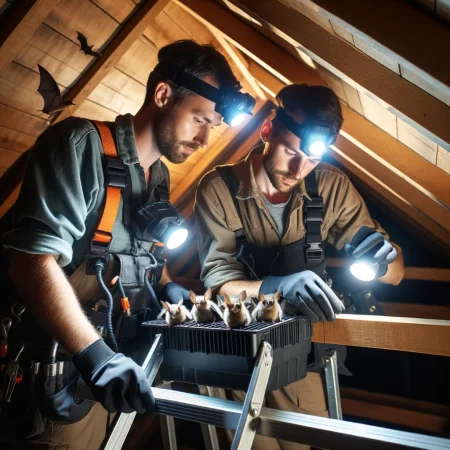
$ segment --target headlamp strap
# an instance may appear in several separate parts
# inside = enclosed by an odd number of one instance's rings
[[[323,222],[324,213],[323,198],[319,195],[315,169],[305,178],[305,183],[306,191],[311,199],[312,200],[305,199],[304,210],[304,219],[306,232],[305,239],[305,257],[306,267],[317,266],[324,258],[324,252],[322,246],[321,226]]]
[[[283,107],[278,107],[276,110],[276,116],[283,124],[288,130],[301,139],[303,138],[304,131],[304,127],[292,118]]]

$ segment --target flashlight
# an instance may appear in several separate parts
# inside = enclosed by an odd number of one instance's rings
[[[362,260],[364,261],[360,261],[353,263],[350,267],[350,271],[352,275],[361,281],[365,281],[367,282],[372,281],[375,279],[379,266],[378,264]]]
[[[137,239],[144,240],[150,242],[163,242],[167,248],[172,249],[176,248],[183,244],[187,237],[188,233],[187,229],[180,225],[185,221],[182,217],[168,201],[161,201],[145,205],[134,212],[132,224],[133,233]]]
[[[321,158],[331,144],[332,145],[336,141],[337,133],[332,127],[326,124],[312,120],[306,120],[300,124],[291,117],[284,108],[278,107],[276,111],[276,118],[279,119],[288,130],[301,139],[300,149],[308,155],[317,158]]]

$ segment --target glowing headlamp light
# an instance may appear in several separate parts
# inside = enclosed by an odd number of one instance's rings
[[[163,201],[145,205],[134,213],[132,224],[133,232],[137,239],[153,242],[156,241],[163,242],[167,248],[172,249],[179,247],[186,240],[188,233],[187,229],[180,226],[184,222],[183,218],[168,201]]]
[[[350,266],[350,273],[358,279],[362,281],[371,281],[375,279],[378,269],[378,264],[374,264],[369,261],[362,260],[354,263]]]
[[[307,120],[301,124],[296,121],[288,114],[284,108],[278,107],[276,111],[276,118],[279,119],[288,130],[301,139],[300,149],[308,155],[317,158],[321,158],[328,149],[328,147],[336,141],[337,133],[331,126],[311,120]]]
[[[229,89],[219,89],[186,72],[176,64],[166,63],[160,63],[155,70],[163,77],[201,96],[210,100],[216,104],[215,111],[222,115],[224,122],[231,126],[236,126],[240,124],[247,115],[252,115],[252,111],[256,103],[254,98],[247,93],[242,93],[237,90]]]

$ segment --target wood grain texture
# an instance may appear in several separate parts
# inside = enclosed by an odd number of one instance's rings
[[[418,318],[441,320],[450,321],[450,306],[429,305],[394,302],[386,302],[378,302],[388,316]]]
[[[51,11],[61,0],[27,0],[9,8],[2,16],[0,20],[0,70],[5,69],[19,51],[25,46],[41,23],[48,15]]]
[[[437,164],[438,168],[441,169],[448,174],[450,174],[450,152],[443,148],[439,146],[438,145]]]
[[[447,356],[450,356],[450,321],[425,319],[405,318],[378,316],[367,316],[347,315],[343,314],[337,317],[335,322],[331,322],[314,324],[313,342],[392,350]]]
[[[72,99],[76,106],[62,112],[53,122],[56,123],[73,114],[76,110],[110,71],[119,61],[133,43],[137,40],[148,25],[159,13],[167,4],[169,0],[148,0],[141,3],[140,7],[136,11],[123,25],[120,30],[103,51],[103,56],[95,61],[82,75],[77,82],[64,97],[64,99]]]
[[[371,58],[304,17],[301,13],[286,7],[279,2],[274,2],[270,0],[236,0],[237,3],[258,20],[265,23],[265,27],[299,48],[320,64],[359,90],[366,90],[388,107],[392,112],[444,147],[450,149],[450,129],[447,125],[450,114],[450,108],[418,87],[402,79],[398,75]]]

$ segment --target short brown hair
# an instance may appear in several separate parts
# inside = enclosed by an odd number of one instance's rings
[[[331,125],[338,133],[342,125],[343,119],[340,102],[336,94],[330,88],[322,86],[311,86],[304,84],[295,84],[284,87],[279,93],[276,98],[278,105],[282,107],[289,113],[302,112],[305,116],[307,120],[312,120]],[[282,125],[275,117],[273,121],[275,135],[280,132]]]
[[[182,68],[188,73],[197,77],[202,78],[208,76],[214,76],[219,84],[220,88],[239,90],[241,86],[231,69],[226,58],[211,45],[201,45],[192,40],[180,40],[163,47],[158,51],[158,64],[150,74],[147,84],[145,103],[148,103],[153,95],[157,84],[161,81],[167,81],[158,72],[158,65],[164,63],[172,63]],[[192,95],[193,92],[172,82],[167,80],[173,91],[176,98],[181,98],[188,95]]]

